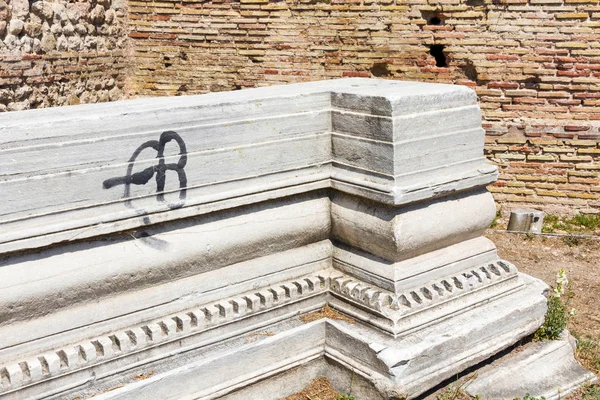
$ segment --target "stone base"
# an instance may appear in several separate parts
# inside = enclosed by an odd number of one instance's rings
[[[521,398],[528,394],[535,397],[544,397],[548,400],[560,399],[565,397],[583,385],[597,381],[597,377],[592,373],[584,369],[574,358],[574,352],[576,348],[576,341],[566,330],[561,340],[537,342],[530,343],[518,352],[512,352],[477,371],[477,377],[464,389],[468,394],[486,399],[508,399]]]
[[[241,397],[267,399],[289,394],[319,374],[331,375],[332,382],[360,382],[366,398],[414,397],[464,369],[482,361],[537,329],[547,309],[543,283],[518,273],[516,267],[498,258],[492,242],[481,237],[496,213],[493,197],[483,188],[497,178],[497,167],[486,164],[482,152],[484,138],[476,94],[466,87],[368,80],[340,80],[176,99],[146,99],[117,104],[11,116],[4,125],[12,132],[4,150],[10,154],[2,193],[8,200],[0,216],[0,379],[0,395],[7,399],[77,398],[168,399]],[[304,324],[297,318],[327,305],[355,320],[354,324],[327,320]]]
[[[276,399],[296,392],[317,376],[326,375],[339,391],[347,392],[352,381],[352,393],[369,399],[415,397],[463,370],[488,358],[536,330],[544,319],[546,286],[541,281],[519,274],[520,289],[396,338],[359,321],[352,323],[324,318],[307,324],[282,312],[280,321],[243,331],[227,340],[203,339],[201,333],[193,342],[190,337],[174,342],[169,346],[156,346],[133,357],[123,357],[93,368],[84,380],[75,372],[44,386],[46,391],[34,393],[34,387],[21,389],[15,396],[32,395],[27,398],[61,399],[98,394],[95,399],[192,399],[237,398]],[[307,297],[304,303],[296,303],[294,309],[308,311],[319,307],[330,299],[331,294]],[[230,332],[235,331],[235,324],[244,324],[239,321],[228,328]],[[47,391],[54,385],[54,394]]]

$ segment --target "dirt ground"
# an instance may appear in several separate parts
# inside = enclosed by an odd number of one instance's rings
[[[600,237],[582,239],[572,235],[552,237],[509,233],[499,230],[489,230],[485,235],[496,244],[500,257],[516,265],[520,271],[543,280],[549,285],[555,285],[556,273],[563,267],[569,280],[569,307],[577,310],[569,322],[568,328],[579,340],[577,358],[584,366],[595,373],[600,375]],[[319,377],[302,391],[286,398],[283,400],[335,400],[342,399],[325,377]],[[460,380],[448,383],[434,392],[427,395],[423,400],[442,400],[469,399],[460,389],[465,377]],[[600,384],[583,389],[567,398],[570,400],[600,400]]]
[[[500,257],[516,265],[520,271],[541,279],[550,285],[555,285],[556,274],[560,268],[564,269],[569,280],[569,286],[572,297],[569,301],[569,306],[577,310],[569,323],[569,330],[575,334],[592,338],[598,341],[600,337],[600,236],[596,239],[577,239],[572,236],[555,237],[533,236],[492,231],[488,231],[487,237],[495,243]]]
[[[330,381],[325,377],[318,377],[309,384],[306,388],[301,391],[297,393],[280,400],[337,400],[340,395],[331,385]]]

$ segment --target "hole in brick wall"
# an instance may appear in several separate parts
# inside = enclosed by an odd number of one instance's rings
[[[165,67],[169,67],[172,66],[172,63],[168,62],[170,61],[170,57],[164,56],[163,57],[164,65]]]
[[[378,77],[387,76],[391,75],[391,70],[390,72],[386,63],[374,63],[370,70],[373,76]]]
[[[441,25],[444,23],[444,19],[442,14],[438,11],[421,11],[422,18],[426,20],[427,21],[427,25]]]
[[[185,84],[180,85],[180,86],[175,94],[175,96],[180,96],[186,92],[187,92],[188,88],[186,84]]]
[[[537,77],[530,77],[524,80],[523,82],[523,86],[528,89],[538,89],[541,82],[541,80],[540,78],[536,76]]]
[[[441,45],[431,45],[430,48],[430,55],[434,57],[436,62],[436,66],[439,67],[447,67],[447,58],[443,51],[445,46]]]
[[[483,6],[485,5],[485,0],[466,0],[466,2],[465,4],[472,7]]]
[[[180,59],[185,61],[188,60],[188,57],[186,52],[182,50],[181,50],[179,54],[179,57]]]
[[[478,78],[478,74],[475,66],[472,60],[466,60],[465,65],[461,67],[461,69],[467,78],[468,79],[474,82],[477,82]]]

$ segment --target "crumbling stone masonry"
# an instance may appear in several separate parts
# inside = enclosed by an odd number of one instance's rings
[[[181,95],[237,89],[283,83],[354,76],[453,83],[473,87],[478,93],[487,133],[486,154],[500,169],[500,179],[491,189],[497,202],[532,204],[553,211],[600,211],[600,105],[600,7],[597,0],[349,0],[129,1],[127,14],[123,4],[86,2],[64,3],[67,16],[37,17],[45,3],[57,7],[58,2],[35,2],[19,11],[18,0],[3,6],[6,25],[2,32],[6,56],[2,65],[0,108],[12,109],[120,99],[126,75],[130,85],[126,91],[131,96]],[[71,21],[68,10],[79,9],[82,14]],[[87,45],[89,40],[101,43],[95,48]],[[125,73],[125,56],[132,69]],[[124,44],[126,35],[131,47]],[[104,20],[98,16],[104,9]]]
[[[125,80],[125,55],[126,35],[124,23],[124,5],[121,0],[57,1],[0,0],[0,111],[6,111],[84,103],[91,103],[122,99]]]

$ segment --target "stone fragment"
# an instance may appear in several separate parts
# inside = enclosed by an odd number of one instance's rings
[[[51,3],[44,1],[37,1],[32,4],[31,11],[36,15],[43,19],[48,20],[52,19],[54,13],[53,8]]]
[[[74,51],[78,51],[82,49],[83,49],[83,43],[81,39],[78,35],[76,35],[68,38],[68,46],[69,50]]]
[[[121,99],[122,95],[122,92],[116,87],[114,87],[110,90],[109,90],[108,94],[110,101],[113,101]]]
[[[115,11],[111,9],[110,9],[106,11],[105,16],[105,21],[107,24],[111,24],[114,22],[116,18]]]
[[[13,102],[8,104],[7,109],[10,111],[21,111],[26,110],[30,108],[30,104],[29,100],[23,100],[25,101],[17,102]]]
[[[70,36],[74,35],[75,31],[75,29],[73,25],[69,22],[63,27],[62,32],[65,36]]]
[[[42,31],[42,25],[38,23],[34,23],[28,22],[29,23],[25,23],[24,28],[26,34],[30,36],[37,36],[41,35]]]
[[[81,12],[76,3],[72,3],[67,6],[66,11],[67,17],[70,22],[74,24],[78,23],[80,18],[81,18]]]
[[[86,36],[84,40],[84,47],[88,49],[95,49],[97,46],[97,38],[92,36]]]
[[[67,50],[68,46],[68,42],[66,37],[63,35],[61,35],[57,40],[56,45],[56,49],[60,51],[64,51]]]
[[[10,102],[13,98],[13,92],[8,89],[0,89],[0,103],[6,103]]]
[[[98,94],[98,101],[101,102],[105,102],[109,101],[109,95],[107,90],[101,90]]]
[[[9,14],[9,9],[7,4],[6,1],[2,0],[0,0],[0,21],[4,21],[8,20]]]
[[[24,35],[20,38],[20,48],[22,53],[28,54],[32,52],[33,50],[33,46],[34,42],[32,38],[28,36]]]
[[[12,34],[7,34],[4,40],[5,44],[9,51],[10,50],[16,50],[20,48],[20,42],[17,36],[16,36]]]
[[[96,25],[101,25],[105,20],[105,8],[98,4],[89,14],[89,18],[92,23]]]
[[[117,46],[116,42],[113,38],[109,37],[105,39],[104,43],[104,47],[109,50],[112,50],[116,48]]]
[[[56,23],[51,26],[50,31],[53,35],[61,35],[62,33],[62,26],[59,24],[61,23]]]
[[[16,19],[14,19],[10,21],[8,29],[9,33],[13,35],[18,35],[23,31],[24,25],[25,25],[23,21]]]
[[[85,25],[81,23],[79,23],[75,25],[75,32],[80,35],[86,35],[87,33],[87,29]]]
[[[84,21],[83,24],[86,28],[88,34],[93,35],[96,31],[96,27],[92,24],[86,21]]]
[[[63,21],[67,21],[68,19],[65,6],[63,4],[56,2],[57,3],[52,3],[52,8],[54,20],[61,22]]]
[[[26,22],[33,23],[41,24],[46,21],[38,16],[32,13],[29,16],[28,21]]]
[[[47,53],[55,49],[56,44],[56,40],[55,36],[51,33],[46,33],[48,34],[44,34],[41,40],[41,50],[42,50]]]
[[[2,36],[5,32],[7,24],[7,22],[5,21],[0,21],[0,36]]]
[[[11,0],[12,10],[12,18],[25,19],[26,19],[29,14],[29,1],[27,0]]]
[[[17,101],[21,101],[27,98],[32,92],[33,91],[31,87],[26,85],[20,85],[15,91],[15,98]]]
[[[101,35],[105,36],[110,34],[109,29],[110,28],[108,25],[102,24],[96,27],[96,31]]]

